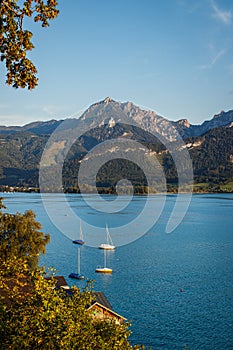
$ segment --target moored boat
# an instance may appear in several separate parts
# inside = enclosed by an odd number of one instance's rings
[[[114,250],[115,248],[115,247],[111,238],[108,228],[107,223],[106,225],[106,243],[102,243],[99,247],[99,249],[110,250]]]
[[[80,219],[80,238],[76,240],[73,240],[73,243],[76,244],[83,245],[85,243],[83,239],[82,224]]]
[[[76,273],[71,273],[71,275],[70,273],[68,277],[70,278],[82,280],[84,279],[84,276],[80,274]]]
[[[97,273],[105,273],[110,274],[112,273],[112,269],[107,267],[106,264],[106,258],[107,260],[106,255],[106,250],[104,250],[104,267],[97,267],[95,271]]]
[[[80,250],[80,248],[78,248],[78,269],[77,273],[70,273],[68,277],[71,278],[81,280],[85,279],[84,278],[84,274],[83,276],[80,272],[80,266],[81,258],[80,253],[81,255]]]
[[[98,267],[100,268],[97,267],[95,271],[95,272],[100,273],[112,273],[112,269],[111,268],[103,267],[104,268]]]

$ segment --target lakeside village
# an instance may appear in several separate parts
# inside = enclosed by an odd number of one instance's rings
[[[233,182],[229,182],[224,184],[206,183],[199,183],[193,185],[193,193],[233,193]],[[18,186],[0,185],[0,192],[5,193],[21,192],[30,193],[40,193],[39,187]],[[146,186],[135,186],[134,189],[134,195],[140,195],[155,194],[159,192],[150,189]],[[112,187],[99,187],[98,190],[99,194],[116,194],[116,189]],[[178,188],[177,184],[167,184],[167,192],[174,194],[178,193]],[[77,194],[80,193],[78,188],[73,187],[69,188],[62,189],[64,193],[73,193]],[[96,192],[91,188],[89,188],[89,194]],[[56,191],[50,190],[46,192],[56,193]],[[123,194],[127,194],[127,190],[125,190]],[[129,192],[130,195],[130,189]]]

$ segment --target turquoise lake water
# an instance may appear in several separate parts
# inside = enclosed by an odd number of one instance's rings
[[[95,266],[103,264],[103,251],[84,245],[81,249],[81,271],[87,278],[95,280],[95,290],[104,291],[115,311],[132,321],[132,334],[130,338],[132,344],[143,344],[154,349],[191,349],[215,350],[233,349],[233,194],[201,194],[193,195],[189,209],[181,224],[170,234],[165,234],[165,228],[176,199],[176,195],[168,195],[161,215],[153,227],[144,235],[132,243],[118,247],[115,251],[107,253],[108,266],[114,270],[112,275],[95,274]],[[47,254],[40,259],[40,264],[49,267],[55,267],[60,275],[64,275],[68,283],[83,287],[86,282],[69,280],[68,274],[75,271],[77,264],[77,247],[53,225],[45,211],[39,194],[3,193],[4,202],[9,212],[22,211],[33,209],[43,226],[43,232],[51,234],[51,241],[47,247]],[[111,228],[125,224],[133,219],[142,210],[146,197],[135,197],[127,208],[120,213],[108,214],[100,213],[88,207],[79,195],[68,195],[67,200],[71,207],[83,219],[85,229],[85,222],[104,227],[107,221],[111,234]],[[67,232],[71,230],[79,231],[79,227],[73,227],[74,223],[59,208],[57,215],[67,221]],[[57,203],[62,199],[57,195],[52,195],[48,198],[56,210]],[[111,196],[104,198],[110,200]],[[144,220],[150,219],[144,216]]]

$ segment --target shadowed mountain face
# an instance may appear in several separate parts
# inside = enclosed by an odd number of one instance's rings
[[[177,182],[177,170],[170,153],[167,149],[166,145],[181,152],[185,148],[189,151],[193,164],[195,181],[210,181],[219,182],[231,179],[233,171],[233,116],[233,110],[216,115],[210,120],[198,125],[192,125],[185,119],[174,122],[158,115],[153,111],[143,110],[129,102],[121,103],[108,98],[90,106],[79,119],[67,119],[63,121],[34,122],[21,127],[17,126],[13,127],[0,126],[0,185],[38,186],[38,171],[42,153],[51,134],[57,130],[47,147],[49,152],[48,171],[61,162],[64,162],[63,171],[63,182],[65,187],[77,187],[77,175],[84,156],[91,150],[105,141],[115,139],[136,141],[146,148],[145,157],[156,157],[163,167],[168,183]],[[146,185],[145,173],[129,160],[118,159],[107,162],[99,170],[96,182],[101,187],[112,187],[122,178],[127,178],[136,186]],[[130,146],[125,154],[130,151],[142,158],[139,151]],[[103,151],[99,151],[98,157],[103,156]],[[181,144],[181,136],[185,142]],[[105,153],[110,151],[105,149]]]

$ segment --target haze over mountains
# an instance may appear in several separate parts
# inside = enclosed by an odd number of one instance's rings
[[[90,106],[79,119],[68,119],[64,122],[55,120],[44,122],[34,122],[21,127],[17,126],[0,126],[0,155],[1,159],[0,170],[0,185],[25,186],[38,186],[38,170],[41,156],[49,136],[56,130],[59,140],[50,145],[51,149],[51,167],[59,162],[55,150],[57,146],[64,154],[67,141],[75,130],[80,131],[80,138],[71,146],[65,160],[63,171],[64,187],[71,188],[77,187],[77,176],[79,167],[83,157],[95,146],[104,141],[116,138],[136,140],[143,144],[152,153],[158,158],[164,169],[168,183],[175,183],[177,179],[177,170],[170,154],[166,150],[163,140],[172,144],[182,137],[193,161],[194,175],[195,182],[209,182],[217,184],[232,180],[233,168],[233,110],[217,114],[210,120],[205,121],[200,125],[192,125],[185,119],[174,122],[156,114],[154,111],[144,110],[130,102],[121,103],[107,98]],[[129,162],[118,160],[118,163],[113,161],[103,166],[98,174],[97,181],[100,187],[113,187],[122,176],[126,176],[137,186],[145,182],[139,168]]]
[[[218,114],[214,115],[212,119],[204,121],[201,125],[191,125],[187,119],[181,119],[177,121],[171,121],[157,114],[156,112],[148,110],[143,110],[131,102],[127,102],[123,103],[114,101],[109,96],[102,101],[93,104],[85,111],[79,119],[73,119],[73,120],[77,126],[80,120],[92,121],[99,116],[107,123],[111,118],[117,123],[122,121],[122,115],[126,115],[150,132],[157,131],[161,131],[161,123],[163,128],[168,122],[173,124],[177,129],[182,137],[199,136],[212,129],[224,126],[229,126],[233,121],[233,110],[227,111],[228,112],[222,111]],[[51,120],[43,122],[34,122],[21,126],[0,126],[0,134],[9,134],[15,132],[31,132],[40,135],[50,134],[61,124],[63,120]]]

